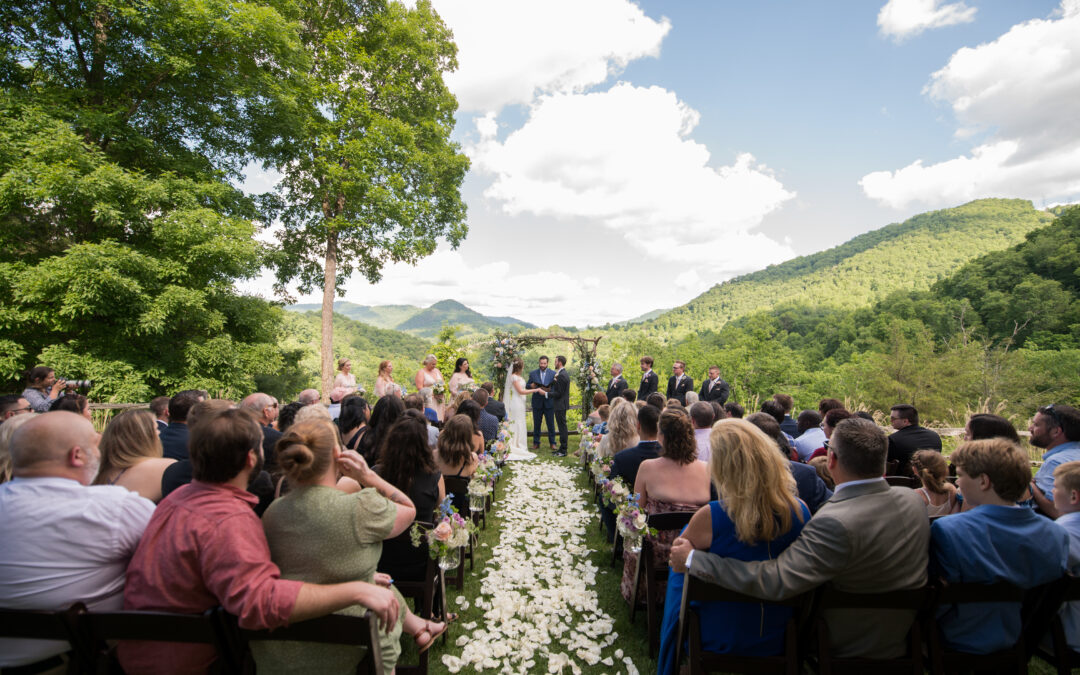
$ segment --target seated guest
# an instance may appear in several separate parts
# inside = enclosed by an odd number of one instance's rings
[[[794,497],[794,484],[788,461],[777,452],[774,440],[749,423],[741,420],[723,420],[711,432],[710,441],[715,449],[711,454],[709,470],[719,498],[696,512],[682,536],[696,549],[743,561],[774,559],[794,541],[811,515],[807,506]],[[697,608],[701,618],[702,647],[709,652],[763,656],[783,653],[786,622],[792,614],[791,608],[741,603],[708,603]],[[658,674],[677,673],[674,656],[684,575],[672,572],[669,576],[663,618]]]
[[[278,445],[281,467],[293,487],[289,494],[275,501],[267,511],[262,522],[272,562],[280,568],[282,578],[320,584],[333,584],[361,581],[390,587],[400,608],[391,631],[378,631],[382,666],[391,673],[400,654],[400,639],[402,632],[413,636],[421,650],[430,646],[437,635],[445,631],[445,625],[424,621],[409,611],[403,597],[391,585],[389,576],[375,573],[384,540],[404,533],[413,523],[416,511],[406,494],[377,475],[356,452],[341,450],[335,425],[322,419],[294,424]],[[293,672],[298,664],[311,673],[354,673],[364,651],[355,647],[261,641],[251,645],[259,673]],[[338,469],[362,488],[353,494],[337,489]],[[364,616],[368,611],[362,606],[352,605],[337,613],[350,616]]]
[[[821,415],[814,410],[803,410],[797,418],[797,434],[795,434],[795,449],[799,456],[800,461],[806,462],[810,460],[812,454],[819,448],[823,447],[826,439],[824,432],[821,426],[823,422]]]
[[[14,478],[0,486],[0,565],[0,606],[11,609],[42,610],[62,610],[77,602],[84,602],[91,611],[113,611],[121,609],[125,569],[154,511],[153,503],[124,488],[112,486],[91,486],[99,463],[98,436],[90,422],[72,412],[60,411],[30,417],[15,430],[10,446]],[[25,667],[24,672],[45,672],[64,665],[60,655],[71,649],[66,642],[12,639],[0,639],[0,669]]]
[[[828,445],[835,428],[837,424],[845,419],[855,417],[852,413],[842,408],[834,408],[826,412],[822,424],[822,429],[825,436],[824,446],[815,450],[810,456],[811,459],[820,456],[825,456]]]
[[[330,404],[327,409],[329,415],[332,420],[336,420],[340,416],[341,404],[347,394],[351,393],[350,390],[344,387],[336,387],[329,393]]]
[[[631,389],[625,389],[618,395],[623,398],[627,401],[634,404],[637,400],[637,392]]]
[[[263,435],[264,464],[267,471],[273,475],[277,472],[276,456],[274,450],[276,444],[283,434],[272,426],[279,413],[279,407],[276,401],[270,396],[264,393],[253,393],[242,400],[239,407],[252,413],[262,427]]]
[[[483,437],[485,444],[489,442],[494,441],[498,433],[499,421],[497,418],[486,411],[486,405],[488,401],[488,392],[481,387],[472,392],[472,400],[477,403],[480,409],[478,413],[477,425]]]
[[[831,498],[833,493],[819,476],[817,471],[808,465],[791,461],[790,451],[783,446],[786,441],[780,430],[779,425],[773,417],[765,413],[754,413],[745,420],[756,426],[772,440],[780,454],[788,461],[788,467],[796,481],[797,493],[799,497],[807,506],[811,513],[816,513],[819,508]]]
[[[162,499],[162,480],[164,471],[177,460],[163,458],[161,445],[152,413],[144,410],[126,410],[111,420],[101,437],[100,444],[101,464],[94,485],[117,485],[137,493],[156,503]]]
[[[368,424],[368,429],[359,440],[357,452],[362,455],[369,464],[373,464],[377,461],[378,451],[390,428],[404,410],[404,404],[400,396],[385,396],[377,401],[374,406]]]
[[[1069,539],[1069,572],[1074,576],[1080,576],[1080,460],[1059,465],[1054,472],[1055,485],[1053,493],[1056,510],[1061,514],[1055,522],[1067,532]],[[1064,604],[1060,612],[1068,648],[1074,651],[1080,651],[1080,601],[1073,601]]]
[[[434,452],[439,434],[439,429],[434,426],[429,418],[424,412],[424,403],[423,398],[420,394],[414,393],[404,397],[403,401],[405,406],[406,412],[411,409],[420,412],[425,421],[426,427],[426,434],[429,448]]]
[[[596,450],[598,457],[614,457],[620,452],[638,444],[640,430],[638,418],[638,409],[625,401],[622,405],[618,405],[609,413],[608,426],[608,433],[603,436]],[[653,425],[652,439],[655,444],[655,421],[659,415],[659,411],[652,415]],[[633,472],[636,476],[636,464]],[[628,483],[628,488],[633,484]],[[656,456],[655,452],[650,456]]]
[[[483,453],[485,448],[485,439],[479,428],[480,416],[482,409],[477,403],[470,398],[468,398],[468,392],[463,392],[467,397],[457,407],[457,414],[461,414],[465,415],[471,419],[474,425],[473,448],[474,452],[478,455]]]
[[[50,406],[49,411],[63,411],[72,412],[92,421],[92,416],[87,397],[81,394],[75,393],[67,393],[54,401]]]
[[[1003,439],[964,442],[949,456],[957,469],[957,481],[966,503],[973,505],[971,510],[936,520],[931,526],[930,570],[947,582],[986,584],[1005,581],[1026,589],[1060,578],[1068,568],[1068,535],[1061,526],[1025,508],[1017,508],[1016,503],[1030,480],[1030,463],[1025,453],[1012,443]],[[1021,603],[974,603],[941,607],[936,611],[945,646],[960,652],[983,654],[1011,647],[1021,637]]]
[[[691,406],[695,403],[700,401],[699,395],[693,391],[687,391],[685,398],[685,407],[689,408]]]
[[[168,405],[170,398],[166,396],[158,396],[151,400],[149,405],[150,411],[154,416],[157,430],[159,434],[167,428],[169,419],[168,409]]]
[[[667,405],[667,398],[658,392],[653,392],[646,397],[646,403],[655,407],[660,410],[663,410]]]
[[[304,406],[311,406],[320,402],[321,396],[318,390],[311,388],[302,391],[298,396],[298,401]]]
[[[957,492],[956,487],[947,481],[948,469],[945,458],[938,452],[930,450],[920,450],[913,455],[911,460],[912,472],[922,485],[917,491],[925,503],[928,517],[941,516],[959,512],[960,508],[957,498]]]
[[[778,393],[773,395],[773,400],[780,405],[784,415],[783,420],[780,422],[781,430],[793,438],[798,437],[798,425],[795,419],[791,418],[791,413],[794,403],[793,397],[787,394],[782,394]]]
[[[288,428],[294,422],[296,414],[305,406],[298,401],[293,401],[281,407],[276,425],[278,431],[284,433]]]
[[[0,396],[0,424],[12,417],[34,412],[28,401],[20,395],[14,394],[8,395]]]
[[[695,440],[697,447],[697,457],[699,461],[709,462],[711,452],[710,445],[710,432],[715,421],[712,405],[706,402],[699,401],[690,406],[689,412],[694,430]]]
[[[162,443],[164,457],[176,460],[188,460],[188,432],[187,419],[188,413],[195,404],[208,398],[203,391],[196,390],[184,390],[171,397],[168,405],[169,417],[168,426],[158,434]]]
[[[494,385],[491,381],[486,381],[480,387],[487,391],[489,397],[485,409],[488,413],[493,415],[498,419],[500,423],[505,420],[506,414],[505,405],[494,397]]]
[[[598,411],[601,406],[608,405],[608,400],[606,394],[603,392],[597,392],[593,395],[591,411],[586,421],[591,427],[601,422]]]
[[[353,395],[346,398],[342,404],[341,413],[336,422],[345,444],[346,449],[356,450],[362,436],[366,433],[369,410],[367,401],[362,397]]]
[[[710,501],[709,466],[696,460],[697,454],[692,425],[687,415],[681,411],[667,410],[660,414],[657,429],[659,452],[656,458],[641,460],[636,474],[633,491],[639,495],[639,505],[645,514],[686,511],[694,511]],[[677,534],[673,531],[662,531],[655,537],[651,537],[656,566],[661,567],[666,563],[670,544]],[[624,550],[624,569],[621,589],[624,599],[630,600],[637,563],[637,554]],[[638,590],[638,597],[643,597],[643,584]]]
[[[709,582],[767,601],[792,598],[830,581],[839,592],[869,593],[922,588],[926,583],[927,556],[930,529],[922,500],[910,488],[890,487],[883,478],[887,451],[887,437],[874,423],[860,419],[845,419],[838,424],[827,454],[829,469],[836,482],[837,492],[804,527],[795,542],[775,558],[765,561],[742,561],[697,550],[683,538],[677,539],[671,550],[672,570],[689,573]],[[914,617],[913,611],[836,610],[825,616],[834,653],[839,657],[897,658],[906,652],[906,636]]]
[[[445,407],[445,417],[451,417],[459,412],[459,408],[462,403],[467,400],[471,400],[471,393],[467,391],[461,391],[454,395],[453,396],[450,404]]]
[[[806,464],[814,469],[830,491],[835,490],[835,483],[828,468],[828,457],[816,457]]]
[[[794,437],[788,434],[784,431],[782,426],[785,418],[790,419],[790,417],[785,415],[782,405],[774,399],[768,399],[761,404],[760,411],[773,417],[777,422],[780,427],[780,432],[786,440],[785,444],[789,450],[794,446]]]
[[[12,468],[10,450],[12,437],[18,428],[36,417],[36,415],[18,415],[4,422],[0,427],[0,484],[10,480],[12,476]]]
[[[941,438],[935,431],[919,426],[919,419],[917,410],[913,406],[906,404],[899,404],[891,407],[890,412],[890,421],[895,431],[889,435],[889,448],[888,461],[899,461],[896,471],[896,475],[907,476],[911,474],[911,457],[916,451],[924,449],[941,451]]]
[[[608,421],[610,417],[611,406],[607,404],[599,406],[596,411],[599,422],[593,425],[591,430],[593,433],[606,434],[608,433]],[[619,399],[625,403],[624,399]]]
[[[728,418],[728,414],[726,410],[723,405],[714,400],[707,402],[713,407],[714,417],[715,421]]]
[[[192,427],[189,447],[195,480],[166,497],[157,508],[128,567],[124,595],[124,609],[198,614],[218,605],[238,617],[240,627],[254,629],[272,628],[334,612],[358,603],[374,611],[384,629],[396,625],[401,607],[391,590],[361,580],[324,586],[283,579],[273,562],[261,522],[251,508],[257,499],[245,490],[251,475],[261,469],[261,426],[245,410],[230,409],[209,413]],[[208,645],[121,641],[118,650],[121,665],[128,674],[205,672],[215,660],[215,650]]]
[[[740,419],[744,417],[745,409],[737,403],[733,402],[728,402],[724,404],[724,408],[729,418],[735,418]]]
[[[420,411],[409,408],[392,427],[381,451],[379,464],[374,468],[377,473],[408,496],[416,508],[416,520],[433,524],[437,508],[445,498],[445,484],[427,442],[427,422]],[[427,565],[428,556],[425,548],[412,546],[408,530],[395,537],[384,541],[378,569],[401,581],[422,581]]]
[[[437,442],[437,450],[434,457],[436,467],[442,476],[469,478],[476,470],[479,460],[474,448],[474,424],[466,414],[451,417],[444,425]],[[454,494],[454,506],[463,514],[468,514],[468,494]]]
[[[829,411],[835,409],[841,409],[845,408],[844,404],[836,398],[824,398],[819,401],[818,412],[823,419],[828,412]]]
[[[1080,410],[1067,405],[1055,404],[1038,409],[1029,427],[1031,445],[1045,450],[1042,457],[1043,463],[1032,481],[1031,492],[1040,510],[1051,518],[1056,518],[1058,514],[1052,500],[1054,483],[1053,473],[1057,466],[1066,462],[1080,460]]]
[[[986,413],[978,413],[971,416],[965,426],[965,433],[964,440],[968,441],[1002,437],[1020,446],[1021,442],[1018,432],[1010,421],[1000,416]]]

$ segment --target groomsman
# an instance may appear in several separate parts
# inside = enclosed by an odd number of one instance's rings
[[[643,373],[638,391],[637,400],[644,400],[652,393],[658,391],[658,376],[652,371],[653,359],[649,356],[645,356],[640,359],[640,366]]]
[[[541,356],[538,362],[539,368],[530,372],[526,388],[542,388],[542,393],[533,393],[531,404],[534,423],[534,438],[533,449],[539,449],[540,445],[541,421],[546,419],[550,447],[555,448],[554,423],[554,403],[548,394],[554,378],[552,371],[548,369],[548,357]]]
[[[628,388],[628,384],[622,374],[622,367],[620,363],[615,363],[610,367],[611,378],[606,393],[607,399],[610,403],[616,398],[620,396],[622,392]]]
[[[566,356],[556,356],[554,377],[552,383],[552,388],[549,397],[553,404],[554,417],[558,427],[560,442],[558,449],[553,448],[553,456],[567,456],[568,430],[566,416],[569,405],[570,378],[564,367],[566,363]]]
[[[709,367],[708,372],[708,378],[703,384],[698,398],[703,401],[710,402],[715,401],[723,406],[729,397],[730,389],[729,385],[720,377],[720,368],[714,365]]]
[[[685,363],[681,361],[675,361],[673,365],[673,375],[669,379],[666,394],[667,398],[674,398],[684,405],[686,393],[693,390],[693,380],[689,376],[685,375]]]

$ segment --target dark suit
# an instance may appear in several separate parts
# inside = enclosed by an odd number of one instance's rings
[[[903,487],[889,487],[884,480],[850,486],[837,491],[804,527],[797,539],[774,560],[746,562],[701,551],[692,553],[689,573],[711,583],[765,600],[791,598],[828,582],[839,591],[850,593],[882,592],[920,588],[926,584],[930,528],[924,504],[916,491]],[[830,610],[824,615],[837,657],[895,658],[906,652],[906,635],[915,613],[901,610]]]
[[[266,470],[273,476],[277,474],[277,468],[275,448],[277,442],[284,434],[270,426],[262,426],[263,436],[263,442],[264,464]]]
[[[669,377],[666,394],[667,398],[674,398],[684,405],[686,393],[693,390],[693,379],[687,375],[683,374],[680,381],[676,376]]]
[[[501,402],[496,400],[493,398],[489,398],[488,402],[483,410],[496,417],[499,422],[501,422],[505,419],[506,415],[505,405]]]
[[[185,460],[189,458],[188,447],[188,428],[185,422],[170,422],[164,431],[159,434],[163,449],[163,457],[178,460]]]
[[[717,401],[722,407],[725,403],[730,395],[730,387],[721,377],[715,385],[712,380],[705,380],[699,393],[699,400],[707,402]]]
[[[157,432],[160,435],[168,427],[168,423],[157,418],[155,421],[156,422]]]
[[[807,505],[811,513],[815,513],[832,497],[833,493],[819,476],[814,468],[808,465],[796,462],[789,462],[789,466],[796,481],[798,495]]]
[[[789,414],[785,414],[784,420],[780,424],[780,428],[782,432],[786,433],[794,438],[799,435],[797,421],[793,419]]]
[[[658,391],[658,377],[655,372],[649,371],[648,373],[643,375],[638,392],[637,400],[641,400],[644,401],[648,396],[650,394]]]
[[[562,367],[553,379],[552,388],[549,398],[552,402],[553,406],[554,417],[559,430],[560,450],[565,451],[568,443],[568,431],[566,419],[566,414],[569,407],[569,399],[570,379],[566,370]]]
[[[622,392],[628,388],[628,385],[624,377],[621,374],[613,379],[607,388],[606,395],[609,403],[620,396]]]
[[[531,403],[534,425],[533,433],[534,439],[533,447],[539,447],[541,426],[542,419],[546,420],[550,446],[555,447],[554,422],[554,406],[551,398],[540,393],[533,393]],[[542,373],[540,369],[536,369],[530,372],[526,388],[534,388],[542,386],[549,389],[554,378],[552,369],[545,369]]]
[[[910,459],[917,450],[926,449],[941,451],[941,439],[937,433],[921,426],[912,425],[889,434],[888,441],[888,461],[898,460],[899,464],[894,475],[911,476]]]

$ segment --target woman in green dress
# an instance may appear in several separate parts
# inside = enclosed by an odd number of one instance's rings
[[[277,463],[293,487],[288,494],[272,503],[262,518],[273,561],[280,567],[283,578],[325,584],[359,580],[392,587],[389,575],[376,573],[384,539],[395,537],[413,524],[416,510],[407,496],[373,472],[358,453],[342,449],[338,432],[328,419],[296,422],[276,444]],[[362,655],[360,648],[267,641],[252,645],[259,673],[353,673]],[[385,671],[392,672],[400,652],[401,632],[412,636],[421,652],[426,649],[447,629],[444,623],[427,621],[411,613],[404,598],[395,590],[401,610],[398,621],[388,632],[380,632],[380,648]],[[363,616],[367,609],[356,605],[339,612],[348,615]],[[339,481],[339,473],[352,480]]]

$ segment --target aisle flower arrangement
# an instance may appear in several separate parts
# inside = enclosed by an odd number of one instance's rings
[[[600,483],[601,493],[601,497],[605,506],[612,509],[616,510],[620,509],[631,496],[631,491],[621,478],[605,479]]]
[[[580,674],[585,667],[601,666],[629,675],[639,675],[632,659],[614,646],[620,637],[614,630],[615,620],[600,607],[595,585],[599,569],[590,559],[585,534],[591,517],[582,494],[574,483],[574,469],[555,463],[537,462],[516,464],[504,497],[500,499],[495,516],[502,518],[500,538],[486,566],[475,605],[484,612],[482,621],[461,624],[465,632],[454,643],[461,652],[443,654],[442,661],[450,673],[471,672]]]
[[[641,509],[638,503],[639,494],[628,495],[618,506],[616,514],[616,526],[619,533],[624,538],[624,550],[636,553],[641,551],[641,538],[646,535],[656,536],[657,530],[647,526],[647,516]]]
[[[496,457],[497,462],[501,464],[506,461],[506,457],[510,455],[514,437],[514,433],[512,429],[512,424],[509,420],[505,420],[499,424],[495,438],[489,447],[489,452]]]
[[[423,540],[427,541],[431,558],[439,561],[439,566],[446,570],[456,567],[460,549],[468,544],[470,535],[475,531],[475,526],[470,520],[463,518],[452,504],[452,495],[448,494],[439,507],[439,517],[433,528],[425,529],[418,523],[414,523],[410,531],[410,536],[413,546],[419,547]]]

